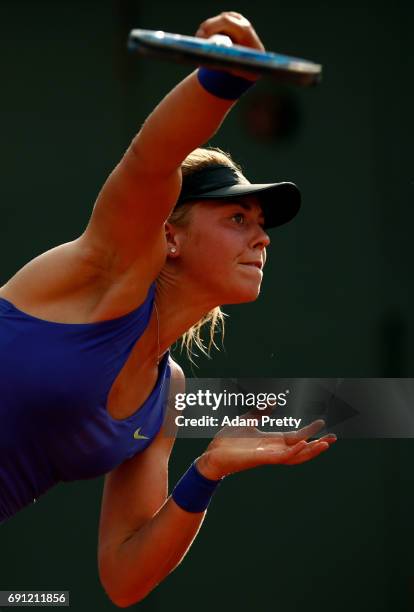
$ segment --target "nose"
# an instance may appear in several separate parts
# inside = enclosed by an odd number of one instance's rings
[[[259,225],[257,225],[253,236],[251,240],[250,247],[253,248],[259,248],[263,249],[267,247],[271,242],[270,238],[264,229]]]

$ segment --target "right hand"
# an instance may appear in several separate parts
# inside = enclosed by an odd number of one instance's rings
[[[217,16],[208,19],[202,22],[194,36],[208,39],[216,34],[223,34],[228,36],[234,44],[240,45],[261,51],[266,51],[261,41],[250,22],[242,14],[232,11],[226,11]],[[239,70],[226,69],[227,72],[254,81],[261,77],[251,72]]]
[[[213,439],[205,451],[197,460],[197,470],[208,479],[217,480],[229,474],[241,471],[262,465],[275,464],[285,464],[290,465],[302,463],[312,459],[329,448],[336,440],[336,436],[332,433],[310,443],[306,441],[326,425],[323,420],[317,420],[297,431],[281,432],[264,432],[255,427],[224,427]]]

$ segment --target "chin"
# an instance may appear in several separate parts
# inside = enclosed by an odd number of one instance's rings
[[[226,303],[231,304],[236,304],[252,302],[258,298],[260,294],[261,284],[256,284],[250,283],[248,284],[238,284],[231,293],[231,301],[227,301]]]

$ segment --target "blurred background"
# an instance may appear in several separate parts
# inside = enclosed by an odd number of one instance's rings
[[[414,376],[413,256],[412,245],[414,174],[411,161],[414,57],[412,43],[413,5],[402,1],[298,2],[239,1],[234,4],[127,0],[73,1],[1,1],[0,41],[2,63],[0,221],[0,285],[37,254],[77,237],[84,229],[101,186],[155,104],[194,68],[126,54],[127,31],[135,27],[193,35],[203,20],[226,10],[237,10],[251,21],[267,49],[317,61],[324,66],[323,83],[309,90],[283,86],[265,78],[242,98],[211,143],[230,152],[252,182],[295,181],[302,188],[303,208],[294,222],[273,231],[261,296],[254,304],[223,308],[228,314],[224,351],[212,353],[212,360],[200,357],[194,370],[177,350],[175,356],[189,377],[408,377]],[[413,493],[414,444],[412,440],[343,440],[312,463],[291,467],[263,467],[227,478],[214,497],[201,531],[182,564],[136,608],[145,611],[179,609],[185,612],[219,610],[277,610],[402,611],[414,608]],[[73,611],[115,609],[99,584],[96,560],[97,530],[103,479],[59,486],[0,528],[0,589],[70,590]],[[208,440],[179,440],[173,452],[170,471],[170,487],[208,444]]]

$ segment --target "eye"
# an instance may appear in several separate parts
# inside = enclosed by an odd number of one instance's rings
[[[232,219],[236,219],[236,223],[240,225],[244,223],[245,221],[245,216],[244,214],[239,212],[240,213],[234,213],[236,214],[232,215]]]

